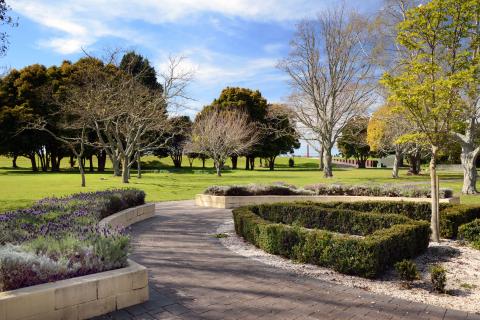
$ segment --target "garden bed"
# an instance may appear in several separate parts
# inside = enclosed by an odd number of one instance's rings
[[[83,319],[109,312],[148,300],[147,272],[145,268],[128,259],[130,239],[123,228],[133,223],[151,217],[154,213],[154,204],[144,204],[145,194],[141,191],[129,189],[77,194],[63,198],[51,198],[40,200],[31,208],[0,214],[0,234],[2,234],[0,252],[0,290],[0,319],[67,318]]]
[[[249,205],[268,204],[279,202],[293,202],[302,201],[325,202],[358,202],[362,201],[409,202],[429,202],[432,200],[428,198],[393,197],[383,197],[361,196],[327,196],[305,195],[293,195],[277,196],[273,195],[253,196],[219,196],[203,194],[197,194],[195,197],[195,202],[197,206],[210,207],[216,208],[231,209]],[[440,203],[458,204],[461,200],[457,197],[448,198],[440,199]]]
[[[254,205],[281,202],[307,201],[324,202],[340,201],[345,202],[372,201],[390,201],[431,202],[429,188],[409,185],[397,186],[399,185],[380,185],[366,186],[356,185],[326,184],[318,184],[307,186],[304,188],[298,188],[294,186],[279,183],[271,185],[259,185],[255,184],[245,185],[219,186],[212,186],[208,188],[201,194],[197,194],[195,198],[196,205],[201,206],[230,209],[248,205]],[[460,198],[454,197],[451,189],[442,189],[440,193],[440,203],[460,203]]]
[[[298,204],[285,204],[263,205],[244,207],[233,210],[233,214],[236,233],[246,240],[269,253],[280,255],[302,262],[325,266],[340,272],[370,278],[379,276],[384,270],[397,261],[407,258],[412,258],[425,251],[428,246],[430,234],[429,224],[424,221],[417,221],[401,215],[393,214],[365,213],[345,209],[325,208],[310,203]]]
[[[16,319],[88,319],[149,300],[147,269],[129,259],[127,267],[119,269],[38,285],[0,293],[0,319],[5,320]]]
[[[229,216],[221,226],[215,232],[224,235],[219,240],[225,247],[235,253],[273,267],[283,269],[300,275],[350,287],[362,289],[366,291],[412,301],[430,304],[438,307],[454,309],[475,313],[480,313],[480,251],[463,245],[459,241],[443,240],[440,244],[430,243],[429,247],[426,252],[418,256],[414,260],[420,273],[420,279],[415,281],[410,289],[405,289],[394,269],[390,267],[379,279],[370,279],[343,274],[328,268],[310,264],[294,262],[287,258],[268,253],[247,242],[235,233],[233,220]],[[430,281],[429,267],[440,263],[447,271],[447,294],[434,293]]]

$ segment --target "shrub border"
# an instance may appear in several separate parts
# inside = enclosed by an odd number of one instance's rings
[[[147,268],[129,259],[127,267],[54,282],[47,283],[4,292],[0,292],[0,320],[21,319],[87,319],[144,302],[149,299],[148,279]],[[143,205],[127,209],[116,213],[101,220],[98,225],[109,225],[113,227],[125,227],[153,216],[155,212],[155,203],[148,203]]]
[[[427,250],[430,234],[430,227],[428,222],[411,220],[409,224],[398,224],[388,228],[379,230],[365,237],[358,237],[342,234],[338,234],[325,230],[309,229],[271,222],[260,217],[251,210],[252,206],[233,209],[233,216],[236,233],[249,242],[271,254],[281,255],[302,262],[310,263],[332,268],[338,272],[370,278],[376,277],[389,266],[404,259],[411,258]]]

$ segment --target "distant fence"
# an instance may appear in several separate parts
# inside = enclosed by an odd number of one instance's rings
[[[358,167],[358,161],[354,159],[334,158],[332,163],[347,165],[345,166]],[[376,168],[378,165],[378,160],[366,160],[365,166],[368,168]]]

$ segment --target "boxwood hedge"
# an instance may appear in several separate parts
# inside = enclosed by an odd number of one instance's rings
[[[308,202],[312,205],[324,208],[332,208],[352,210],[364,212],[368,212],[388,214],[396,214],[405,216],[415,220],[421,220],[430,221],[431,217],[431,208],[430,203],[424,202],[385,201],[363,201],[361,202],[328,202],[324,203]],[[480,217],[480,206],[470,205],[463,205],[441,204],[440,219],[440,226],[441,236],[445,238],[456,238],[458,233],[458,228],[462,225]]]
[[[430,234],[429,224],[424,221],[416,221],[403,216],[376,214],[372,213],[366,214],[349,210],[329,210],[310,204],[289,204],[262,205],[238,208],[233,211],[236,232],[254,245],[270,253],[284,256],[305,263],[310,263],[332,268],[340,272],[370,278],[376,277],[386,268],[396,262],[404,259],[411,258],[425,251],[428,246]],[[342,232],[348,231],[352,234],[338,234]]]

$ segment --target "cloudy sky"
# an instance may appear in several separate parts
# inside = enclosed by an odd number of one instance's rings
[[[229,86],[240,86],[259,90],[270,102],[280,102],[288,95],[289,91],[285,75],[275,67],[278,61],[288,53],[288,45],[299,19],[312,17],[326,9],[337,5],[341,1],[329,0],[117,0],[6,0],[13,9],[13,14],[19,18],[19,26],[9,31],[11,44],[7,56],[2,58],[1,65],[18,69],[35,62],[47,65],[58,64],[67,59],[74,61],[84,55],[82,49],[99,56],[104,50],[114,48],[133,49],[147,57],[158,70],[170,54],[187,56],[188,67],[196,69],[195,81],[190,88],[190,94],[195,100],[190,107],[197,110],[218,96],[222,88]],[[372,13],[380,8],[382,0],[345,0],[346,5],[352,9],[365,13]]]

